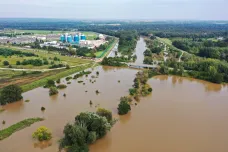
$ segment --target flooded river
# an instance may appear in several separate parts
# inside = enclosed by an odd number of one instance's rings
[[[136,61],[134,62],[138,64],[143,64],[144,56],[144,54],[143,54],[146,49],[146,43],[144,41],[143,37],[140,37],[139,41],[137,43],[136,47],[135,51],[136,49],[135,53],[137,57]]]
[[[36,123],[29,127],[15,133],[8,138],[0,141],[0,152],[58,152],[58,140],[63,137],[63,129],[67,122],[73,122],[75,116],[82,111],[96,111],[97,107],[102,107],[111,110],[115,118],[120,119],[105,137],[94,144],[90,146],[90,152],[184,152],[228,152],[228,87],[224,85],[213,84],[208,82],[192,79],[173,76],[156,76],[147,82],[152,86],[153,90],[151,95],[141,99],[137,106],[132,106],[132,110],[128,115],[118,117],[117,112],[117,106],[119,102],[119,98],[128,94],[128,90],[132,85],[137,70],[98,66],[92,72],[87,79],[85,76],[76,80],[72,80],[66,89],[61,90],[58,95],[49,98],[48,89],[38,88],[23,94],[25,100],[29,99],[30,103],[22,101],[5,106],[5,111],[0,114],[0,122],[5,119],[6,125],[0,124],[0,129],[5,128],[17,122],[27,118],[38,117],[45,117],[44,121]],[[32,134],[38,127],[44,125],[52,130],[53,138],[49,143],[39,143],[32,139]],[[92,75],[96,75],[96,70],[100,73],[97,79],[94,84],[89,81]],[[40,111],[42,106],[46,108],[45,112]],[[92,107],[88,104],[91,99],[93,103]],[[85,85],[76,81],[83,80]],[[96,95],[95,90],[99,90],[100,94]],[[65,79],[61,79],[62,83],[66,83]],[[65,92],[67,97],[62,97]]]

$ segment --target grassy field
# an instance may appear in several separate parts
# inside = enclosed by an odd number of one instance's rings
[[[11,49],[20,51],[25,52],[30,52],[35,54],[39,56],[40,57],[24,57],[14,56],[8,57],[0,56],[0,67],[6,67],[3,65],[3,61],[9,61],[10,65],[14,66],[13,67],[13,68],[17,68],[22,69],[20,68],[29,69],[48,69],[48,68],[50,65],[51,60],[52,62],[53,60],[55,64],[63,63],[61,64],[67,64],[71,66],[76,66],[80,64],[92,63],[91,62],[90,60],[89,60],[78,58],[66,56],[63,56],[59,54],[56,52],[49,52],[45,50],[40,50],[26,49],[15,47],[10,47]],[[26,65],[16,65],[16,61],[22,61],[25,59],[46,59],[49,61],[49,65],[38,66]],[[53,58],[56,57],[60,59],[60,61],[54,61]],[[3,48],[4,48],[4,46],[0,46]]]
[[[15,124],[5,129],[1,130],[0,131],[0,141],[10,136],[14,133],[25,128],[31,126],[33,123],[45,120],[42,118],[29,118],[31,119],[26,119]]]
[[[57,72],[56,74],[52,74],[48,76],[46,76],[40,79],[37,79],[35,82],[34,80],[31,82],[27,84],[25,84],[21,86],[24,93],[25,92],[41,86],[44,86],[48,80],[57,80],[57,79],[65,77],[80,71],[82,71],[86,69],[91,67],[92,65],[93,64],[88,64],[88,65],[77,67],[66,70],[62,70],[61,72]],[[54,72],[53,70],[52,72]]]
[[[14,71],[4,70],[0,70],[0,83],[1,81],[1,80],[10,78],[14,77],[19,76],[22,74],[22,71]]]
[[[30,72],[26,72],[25,76],[21,74],[24,72],[14,71],[7,71],[1,70],[0,72],[0,76],[3,75],[4,75],[4,77],[0,77],[0,89],[6,86],[14,84],[21,86],[24,92],[31,90],[38,87],[43,86],[46,84],[47,80],[56,80],[60,78],[62,78],[75,73],[86,69],[91,67],[94,63],[89,63],[89,64],[82,66],[75,67],[70,69],[62,69],[45,72],[36,73]]]
[[[166,38],[161,38],[157,37],[158,39],[159,40],[164,43],[170,45],[172,45],[172,41],[170,39]]]
[[[24,92],[28,91],[41,86],[45,85],[48,79],[56,80],[58,79],[88,68],[93,64],[94,64],[93,61],[84,59],[71,57],[67,56],[62,56],[59,54],[55,52],[50,52],[43,50],[26,50],[21,48],[19,49],[15,47],[10,47],[15,50],[19,50],[23,52],[30,52],[34,53],[40,57],[21,57],[15,56],[7,57],[0,56],[0,67],[8,68],[7,67],[9,66],[3,66],[2,62],[6,60],[10,62],[10,65],[12,65],[12,68],[18,69],[38,69],[36,70],[48,69],[51,64],[47,65],[40,66],[24,65],[16,65],[16,61],[22,61],[25,59],[32,59],[37,58],[41,59],[46,58],[49,62],[53,61],[53,58],[56,57],[60,59],[62,61],[55,61],[55,64],[61,63],[70,65],[73,68],[69,69],[56,69],[56,70],[37,73],[32,72],[32,71],[24,73],[22,71],[4,70],[0,70],[0,89],[8,85],[15,84],[16,84],[22,87]]]
[[[24,32],[28,33],[41,34],[60,34],[69,33],[76,32],[74,31],[57,31],[41,30],[16,30],[17,33],[21,33]],[[93,39],[97,38],[98,34],[94,32],[84,31],[79,31],[86,36],[88,40],[95,40]]]

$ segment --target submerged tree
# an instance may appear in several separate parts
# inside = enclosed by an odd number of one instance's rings
[[[15,85],[10,85],[4,88],[3,89],[0,94],[0,105],[4,105],[8,103],[10,103],[21,100],[23,98],[22,95],[22,90],[19,86]]]
[[[129,103],[128,104],[129,100],[128,102],[127,98],[122,98],[121,96],[121,100],[118,106],[118,114],[123,115],[128,113],[131,109],[131,107]]]

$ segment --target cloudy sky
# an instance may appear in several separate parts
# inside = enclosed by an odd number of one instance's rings
[[[228,0],[0,0],[0,18],[58,18],[81,19],[140,19],[163,20],[228,20]]]

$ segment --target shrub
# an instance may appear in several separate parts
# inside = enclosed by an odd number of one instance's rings
[[[137,89],[133,88],[130,88],[129,91],[130,95],[135,95],[137,93]]]
[[[22,63],[20,61],[16,61],[16,65],[20,65]]]
[[[97,95],[98,94],[101,93],[97,90],[95,91]]]
[[[68,77],[66,77],[66,81],[68,81],[73,78],[70,76]]]
[[[131,109],[131,108],[127,101],[122,101],[124,100],[120,101],[120,104],[118,106],[118,114],[123,115],[128,113]]]
[[[49,88],[50,87],[54,87],[55,86],[55,82],[52,80],[48,80],[45,87]]]
[[[67,86],[63,84],[61,84],[57,86],[58,89],[62,89],[67,88]]]
[[[70,69],[70,66],[68,65],[66,65],[66,69]]]
[[[38,141],[50,140],[52,137],[52,135],[49,129],[44,126],[39,127],[35,132],[34,132],[32,136],[33,136],[33,138],[40,140]]]
[[[112,120],[112,112],[103,108],[98,108],[97,112],[96,113],[100,116],[101,116],[105,117],[108,121],[109,122],[113,121]]]
[[[121,96],[120,101],[132,102],[132,101],[131,97],[125,96],[123,97],[122,98]]]
[[[49,95],[51,96],[59,93],[58,92],[58,91],[56,87],[51,87],[49,91]]]
[[[45,107],[41,107],[41,111],[45,111],[46,108]]]
[[[22,95],[22,90],[19,86],[15,85],[10,85],[8,86],[3,88],[0,95],[0,105],[4,105],[8,103],[10,103],[21,100],[23,98]]]
[[[151,92],[152,92],[152,88],[149,88],[148,91]]]
[[[59,84],[61,80],[59,79],[57,79],[56,82],[57,83]]]
[[[25,102],[30,102],[30,100],[25,100]]]
[[[3,125],[6,123],[4,119],[2,122]]]
[[[71,82],[67,82],[67,84],[71,84]]]
[[[9,62],[7,61],[3,61],[3,65],[6,66],[10,65],[9,64]]]

